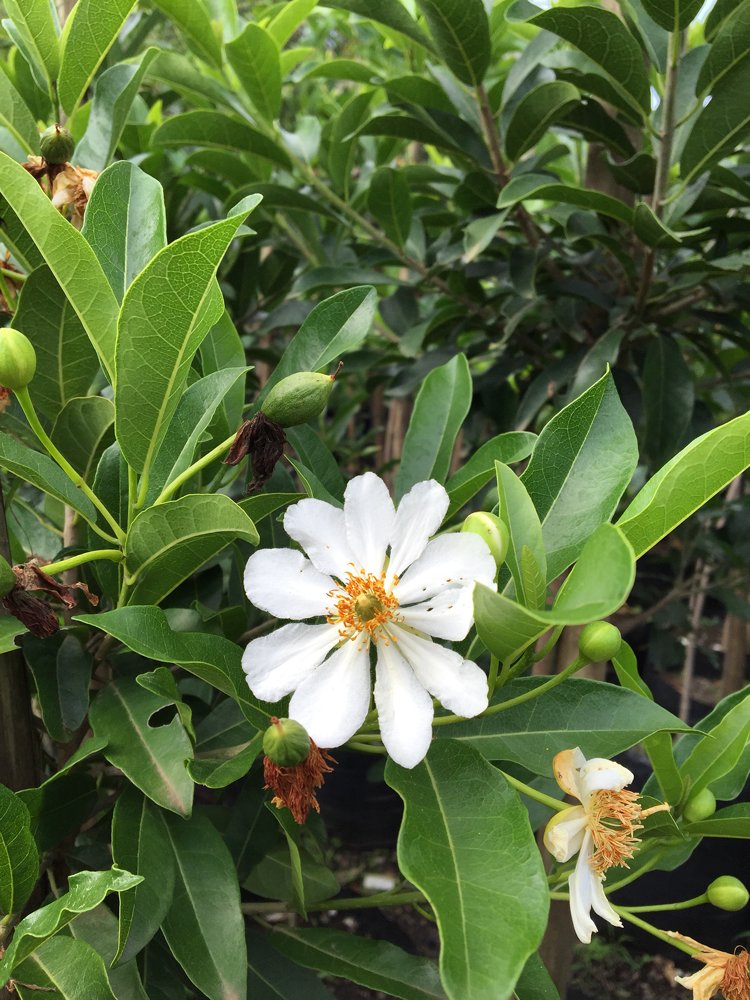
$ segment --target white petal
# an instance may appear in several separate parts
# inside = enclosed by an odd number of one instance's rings
[[[563,863],[567,861],[581,849],[587,822],[587,815],[582,806],[572,806],[555,814],[548,823],[544,833],[544,845],[557,861]]]
[[[331,577],[321,573],[300,552],[290,549],[265,549],[256,552],[248,559],[244,575],[245,590],[249,599],[255,606],[280,618],[297,620],[324,615],[332,602],[328,594],[336,585]]]
[[[578,784],[581,801],[586,805],[593,793],[600,790],[610,790],[619,791],[634,781],[634,776],[631,771],[619,764],[610,760],[601,758],[594,758],[587,761],[579,771]]]
[[[253,640],[247,645],[242,658],[242,666],[253,694],[262,700],[272,702],[290,693],[320,664],[330,649],[341,640],[336,626],[323,625],[289,624],[267,635]]]
[[[604,892],[602,880],[593,873],[595,877],[592,886],[592,907],[597,914],[614,926],[623,927],[622,922],[619,916],[614,910],[608,900]]]
[[[292,697],[289,707],[289,717],[301,723],[317,745],[327,748],[339,746],[347,741],[361,726],[369,709],[370,699],[370,672],[369,645],[356,641],[348,641],[335,651],[308,677],[299,686]]]
[[[473,584],[468,586],[446,589],[423,602],[405,607],[400,607],[399,612],[405,623],[411,627],[438,638],[449,640],[461,640],[466,636],[473,622]]]
[[[409,604],[431,598],[445,588],[477,581],[494,588],[496,573],[496,565],[487,545],[478,535],[471,533],[450,533],[431,540],[420,556],[408,569],[393,590],[401,604]]]
[[[449,504],[448,495],[443,486],[432,480],[416,483],[412,488],[400,501],[390,537],[391,553],[389,568],[389,575],[401,575],[424,551],[430,537],[438,530],[447,511]]]
[[[586,760],[580,748],[579,747],[558,752],[553,759],[553,774],[560,788],[569,795],[580,799],[579,774],[581,768],[585,766]]]
[[[306,498],[288,508],[284,518],[284,527],[288,535],[302,546],[315,567],[321,572],[333,575],[343,579],[347,571],[351,570],[354,562],[354,557],[348,546],[346,539],[343,510],[317,499]]]
[[[383,481],[372,472],[368,472],[351,480],[345,489],[344,512],[348,545],[354,555],[357,569],[364,568],[368,573],[381,574],[384,566],[386,551],[395,516],[395,510],[387,487]]]
[[[569,887],[571,916],[576,934],[583,943],[590,943],[592,934],[597,932],[596,926],[590,915],[594,888],[593,883],[598,877],[591,868],[588,861],[593,849],[591,833],[587,830],[585,834],[574,872],[570,875],[568,883]]]
[[[431,698],[417,680],[412,670],[395,646],[381,641],[378,645],[378,653],[374,693],[379,719],[380,730],[384,745],[395,762],[406,768],[413,768],[424,758],[430,746],[433,707]]]
[[[400,628],[394,627],[390,629],[396,640],[396,647],[411,667],[418,682],[447,708],[463,717],[474,717],[488,707],[488,685],[486,673],[475,663],[462,658],[460,654]]]

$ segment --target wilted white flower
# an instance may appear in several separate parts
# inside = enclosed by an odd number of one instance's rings
[[[425,756],[430,744],[434,697],[450,710],[467,718],[477,715],[488,706],[487,678],[481,667],[431,639],[463,640],[473,623],[473,592],[475,580],[494,587],[496,565],[485,543],[478,535],[451,533],[429,540],[441,524],[450,503],[445,489],[433,480],[416,484],[395,509],[384,481],[368,472],[348,483],[343,510],[317,499],[304,499],[289,508],[283,521],[287,534],[305,550],[307,557],[292,548],[261,550],[250,556],[245,573],[245,588],[251,603],[275,616],[296,622],[249,642],[242,659],[250,688],[259,699],[275,701],[293,692],[287,715],[302,724],[318,746],[329,748],[346,743],[363,724],[371,703],[370,647],[376,650],[374,695],[383,743],[394,761],[411,768]],[[324,624],[299,624],[301,619],[324,617]]]
[[[710,1000],[720,991],[725,1000],[750,1000],[750,956],[747,950],[740,947],[732,954],[714,949],[680,933],[668,931],[669,935],[695,948],[693,959],[704,963],[703,968],[689,976],[676,976],[674,981],[692,991],[694,1000]]]

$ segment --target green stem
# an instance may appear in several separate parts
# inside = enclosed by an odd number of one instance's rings
[[[561,625],[554,628],[549,638],[542,648],[535,652],[533,656],[534,662],[538,662],[548,655],[557,643],[564,628],[565,627]]]
[[[378,746],[367,743],[361,743],[353,739],[346,743],[347,748],[361,752],[380,755],[386,754],[386,749],[382,746]]]
[[[11,269],[0,266],[0,275],[8,277],[22,284],[27,281],[28,275],[22,273]]]
[[[387,892],[374,894],[370,896],[345,898],[340,900],[332,899],[306,905],[306,911],[362,909],[386,907],[426,901],[424,894],[417,890],[408,890],[401,892]],[[251,914],[286,912],[295,912],[293,908],[285,903],[269,902],[242,904],[241,908],[244,913]]]
[[[83,493],[97,509],[113,531],[115,537],[108,540],[124,544],[126,536],[120,526],[100,499],[86,483],[82,476],[74,469],[57,448],[46,433],[38,418],[32,401],[28,392],[28,388],[24,387],[16,392],[16,396],[25,414],[31,428],[51,456],[76,487],[80,488]],[[92,523],[88,523],[103,537],[109,537]]]
[[[523,794],[558,812],[571,808],[569,804],[556,799],[530,786],[509,774],[501,770],[500,772],[511,785]]]
[[[49,575],[57,574],[95,560],[110,560],[116,562],[120,561],[125,557],[121,550],[108,549],[90,551],[45,565],[42,568],[45,573]]]
[[[707,892],[700,895],[684,901],[678,902],[652,905],[630,906],[622,906],[621,909],[626,910],[630,913],[662,912],[676,910],[681,910],[704,904],[708,902]]]
[[[0,268],[0,298],[2,298],[6,304],[8,313],[12,315],[15,313],[15,306],[8,286],[4,276],[5,272]]]
[[[492,654],[491,653],[490,662],[490,667],[488,679],[488,686],[489,698],[491,699],[497,685],[498,678],[499,658]]]
[[[201,458],[195,462],[163,489],[154,502],[153,506],[160,505],[170,498],[180,487],[199,471],[209,465],[223,454],[228,451],[235,439],[237,433],[234,433]]]
[[[677,949],[693,957],[697,953],[696,949],[682,942],[644,920],[636,916],[623,907],[613,906],[614,910],[627,921],[639,927],[659,939]]]

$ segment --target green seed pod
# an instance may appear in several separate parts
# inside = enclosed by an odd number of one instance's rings
[[[17,582],[15,574],[9,563],[0,555],[0,597],[4,597],[7,594],[15,587]]]
[[[263,740],[263,752],[274,763],[281,767],[293,767],[305,761],[309,755],[311,744],[310,738],[302,725],[293,720],[284,718],[280,719],[272,719],[272,724],[265,732]]]
[[[68,129],[58,124],[55,124],[46,129],[40,136],[40,147],[42,155],[47,163],[55,165],[66,163],[72,155],[75,147],[75,142],[72,135]]]
[[[579,640],[579,654],[590,662],[600,662],[610,660],[619,652],[622,642],[621,632],[613,624],[603,621],[589,623],[582,630]]]
[[[28,338],[21,331],[7,327],[0,330],[0,385],[15,391],[25,388],[30,383],[34,376],[36,368],[36,355],[34,347]]]
[[[716,810],[716,798],[708,788],[704,788],[688,801],[684,809],[683,814],[684,818],[689,822],[697,822],[705,819],[711,816]]]
[[[461,532],[469,532],[479,535],[486,543],[498,567],[502,565],[505,560],[509,544],[509,531],[505,523],[495,515],[484,511],[476,511],[467,516],[461,528]]]
[[[713,881],[706,891],[709,903],[719,909],[732,912],[743,909],[750,899],[750,895],[744,884],[733,876],[721,876]]]
[[[334,383],[334,378],[328,375],[311,372],[297,372],[281,380],[269,392],[261,406],[262,411],[268,419],[284,428],[303,424],[322,413],[326,406]]]

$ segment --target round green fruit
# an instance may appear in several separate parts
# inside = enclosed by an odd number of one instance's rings
[[[609,622],[600,621],[588,624],[583,628],[579,638],[579,649],[580,655],[590,662],[601,662],[611,660],[619,652],[622,642],[621,632]]]
[[[263,740],[263,751],[268,758],[280,767],[294,767],[305,761],[309,755],[311,743],[310,738],[302,725],[291,719],[282,718],[272,720],[271,726],[266,730]]]
[[[691,823],[700,821],[709,818],[716,810],[716,798],[708,788],[704,788],[686,803],[683,813],[684,818]]]
[[[268,419],[284,427],[288,427],[303,424],[322,413],[326,406],[335,380],[329,375],[306,371],[294,373],[278,382],[269,392],[261,406],[262,411]]]
[[[486,543],[498,567],[505,561],[510,539],[508,527],[498,516],[485,511],[476,511],[467,516],[461,528],[461,532],[469,532],[479,535]]]
[[[733,912],[743,909],[750,899],[750,895],[744,884],[733,876],[722,876],[712,881],[707,890],[707,896],[710,904],[722,910]]]
[[[0,330],[0,385],[15,391],[25,388],[33,379],[36,368],[36,353],[30,340],[21,331],[7,327]]]
[[[75,142],[72,135],[68,129],[58,124],[55,124],[46,129],[40,136],[40,149],[43,157],[48,164],[58,165],[68,162],[75,148]]]

